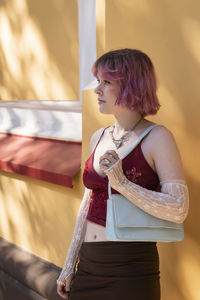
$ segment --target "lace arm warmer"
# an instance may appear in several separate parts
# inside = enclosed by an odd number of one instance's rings
[[[112,166],[108,169],[104,171],[108,177],[110,183],[113,188],[123,195],[129,200],[143,210],[148,213],[156,217],[177,223],[182,223],[185,219],[187,215],[189,206],[189,198],[187,186],[183,180],[168,180],[161,182],[161,192],[152,191],[142,187],[128,180],[123,173],[121,165],[121,161],[119,160]]]
[[[57,281],[57,284],[63,284],[65,279],[66,278],[74,272],[74,268],[76,263],[79,251],[82,243],[84,239],[86,226],[86,219],[89,207],[90,199],[90,190],[86,188],[85,191],[79,210],[73,235],[72,239],[66,258],[63,268]]]

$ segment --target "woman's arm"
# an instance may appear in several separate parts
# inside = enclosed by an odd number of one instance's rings
[[[86,219],[88,211],[90,200],[90,190],[86,188],[85,191],[79,210],[73,235],[72,239],[66,258],[63,268],[57,281],[57,284],[65,284],[65,279],[69,276],[74,272],[75,263],[76,263],[79,251],[82,243],[84,239],[86,226]]]
[[[147,138],[148,138],[147,143],[155,165],[157,173],[161,182],[161,192],[152,191],[142,187],[128,180],[124,174],[122,168],[121,161],[115,151],[107,151],[100,159],[100,167],[108,176],[111,186],[136,205],[148,213],[156,217],[178,223],[182,223],[187,216],[189,205],[189,199],[187,186],[184,180],[181,161],[179,153],[177,149],[176,144],[172,135],[166,128],[160,126],[155,128],[154,128]],[[111,164],[105,164],[105,159],[109,160]]]

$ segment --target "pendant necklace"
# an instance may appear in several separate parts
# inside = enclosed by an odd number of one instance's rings
[[[115,139],[113,134],[115,126],[112,126],[112,130],[109,132],[111,136],[112,140],[112,141],[115,145],[118,150],[122,145],[124,141],[128,136],[131,132],[132,131],[137,127],[142,120],[143,118],[143,116],[141,116],[141,117],[135,124],[131,130],[126,133],[119,139]]]

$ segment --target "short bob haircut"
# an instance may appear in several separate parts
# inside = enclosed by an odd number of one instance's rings
[[[135,111],[143,115],[143,116],[156,114],[160,106],[157,95],[156,96],[157,85],[155,73],[153,65],[150,59],[146,54],[139,50],[125,48],[125,49],[114,50],[106,53],[97,59],[92,68],[92,72],[95,77],[98,77],[98,74],[105,79],[113,81],[118,81],[120,86],[120,91],[118,96],[116,100],[116,105],[121,105],[133,111]]]

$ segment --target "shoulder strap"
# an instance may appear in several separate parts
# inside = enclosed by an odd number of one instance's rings
[[[158,126],[158,124],[153,124],[155,125],[152,125],[145,130],[138,138],[128,149],[120,158],[121,159],[122,159],[130,153],[140,142],[154,127]]]
[[[104,134],[105,130],[109,127],[105,127],[100,135],[100,136],[97,142],[92,151],[92,152],[96,152],[95,151],[101,139]]]

